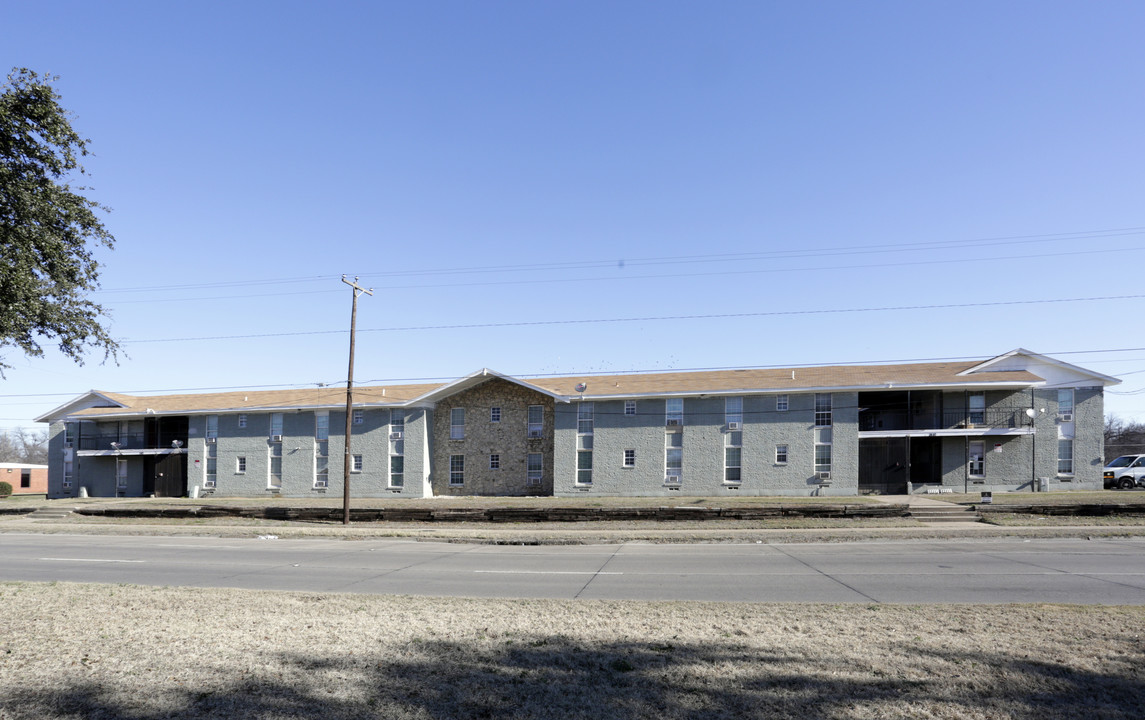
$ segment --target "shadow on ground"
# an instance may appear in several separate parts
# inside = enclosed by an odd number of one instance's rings
[[[710,645],[630,643],[591,647],[561,636],[497,640],[482,650],[449,641],[412,642],[384,657],[369,651],[334,657],[310,657],[303,651],[253,662],[241,677],[215,677],[203,683],[164,677],[142,691],[60,677],[50,690],[16,689],[0,698],[0,717],[16,719],[78,718],[156,720],[163,718],[345,719],[354,718],[589,718],[596,720],[649,718],[690,719],[780,717],[805,718],[1073,718],[1104,719],[1139,717],[1145,700],[1141,654],[1121,654],[1103,661],[1098,673],[1069,658],[1047,661],[986,650],[971,652],[903,649],[897,659],[882,666],[842,662],[826,648],[813,654],[766,652],[736,642],[735,636]]]

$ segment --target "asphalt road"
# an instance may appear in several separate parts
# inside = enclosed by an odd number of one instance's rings
[[[819,544],[682,545],[634,544],[583,546],[494,546],[394,540],[301,540],[59,535],[0,533],[0,580],[124,583],[151,585],[439,596],[791,602],[984,603],[1032,602],[1145,605],[1145,539],[1034,539],[858,542]]]

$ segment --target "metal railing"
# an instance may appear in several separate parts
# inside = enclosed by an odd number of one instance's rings
[[[862,411],[859,416],[859,432],[875,431],[963,429],[1008,429],[1019,428],[1029,424],[1024,408],[1007,408],[1005,409],[962,410],[922,413],[913,413],[905,411]]]

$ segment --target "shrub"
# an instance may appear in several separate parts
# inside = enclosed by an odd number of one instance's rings
[[[0,481],[0,498],[6,498],[12,494],[13,488],[11,484],[5,481]]]

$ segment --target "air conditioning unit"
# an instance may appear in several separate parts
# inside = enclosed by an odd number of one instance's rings
[[[401,440],[403,437],[403,433],[399,431],[397,432],[391,432],[389,436],[390,440]]]
[[[682,421],[678,419],[668,419],[666,423],[667,426],[678,426],[682,424]]]
[[[818,472],[818,479],[821,481],[827,481],[831,479],[831,475],[830,471]]]
[[[668,475],[665,480],[665,484],[670,485],[676,485],[680,484],[680,476],[676,475]]]
[[[217,440],[217,439],[213,437],[209,437],[204,440],[208,444],[215,444]]]
[[[1062,413],[1058,415],[1059,422],[1073,422],[1073,413]]]
[[[728,431],[734,432],[735,431],[740,431],[742,428],[742,422],[728,422],[727,425]]]
[[[538,429],[532,429],[528,431],[528,437],[532,439],[541,438],[542,436],[542,431]]]
[[[536,486],[541,484],[541,478],[537,477],[527,477],[527,486]]]
[[[280,435],[272,435],[269,439],[273,442],[282,442],[284,436]]]

